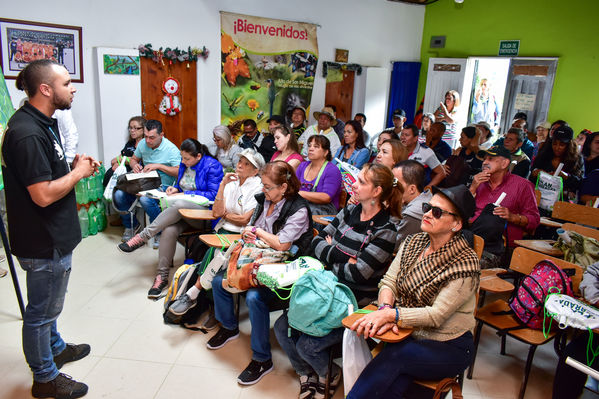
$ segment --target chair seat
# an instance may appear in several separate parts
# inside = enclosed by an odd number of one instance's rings
[[[436,391],[437,387],[437,385],[442,381],[440,380],[414,380],[413,383],[430,389],[434,391]],[[445,389],[443,389],[443,392],[447,392],[451,389],[448,387]]]
[[[477,310],[475,316],[476,319],[497,329],[505,329],[515,327],[521,325],[517,319],[511,314],[493,314],[496,312],[501,312],[510,310],[509,304],[503,300],[496,300],[496,301]],[[524,328],[521,329],[509,331],[506,334],[523,342],[533,345],[541,345],[549,341],[555,337],[556,333],[552,331],[550,331],[546,339],[542,330],[536,330],[528,328]]]

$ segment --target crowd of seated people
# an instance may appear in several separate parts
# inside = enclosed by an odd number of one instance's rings
[[[217,151],[213,157],[205,146],[193,139],[185,140],[181,146],[177,168],[172,165],[172,147],[158,159],[151,158],[152,151],[170,143],[156,122],[131,118],[132,128],[145,127],[145,141],[131,131],[132,171],[160,170],[167,195],[190,191],[214,201],[211,212],[220,221],[211,231],[222,233],[241,233],[244,242],[262,241],[274,250],[285,251],[295,244],[299,249],[297,256],[312,255],[352,290],[360,307],[374,301],[380,309],[359,319],[352,328],[365,337],[406,326],[415,328],[411,338],[399,344],[387,345],[381,354],[368,365],[347,397],[401,397],[414,379],[435,379],[454,376],[465,369],[471,360],[474,301],[481,269],[508,265],[514,241],[535,233],[544,210],[539,210],[534,188],[541,171],[553,175],[558,168],[563,182],[563,200],[588,202],[596,199],[595,180],[599,180],[599,132],[585,134],[585,141],[576,142],[572,128],[565,121],[539,122],[534,130],[529,130],[525,115],[518,115],[498,138],[484,120],[461,129],[458,148],[452,151],[449,143],[456,140],[454,109],[460,104],[456,93],[449,92],[435,115],[428,114],[423,129],[406,123],[405,111],[398,109],[393,112],[394,125],[369,139],[363,128],[364,114],[345,122],[341,141],[332,126],[340,124],[330,106],[314,113],[317,123],[306,128],[305,110],[299,106],[292,110],[290,126],[277,114],[269,118],[269,132],[260,133],[254,120],[243,121],[243,135],[236,141],[226,126],[216,126],[212,132]],[[300,398],[323,398],[330,347],[341,341],[343,329],[337,329],[323,337],[314,337],[291,328],[285,313],[275,323],[274,333],[299,377]],[[136,221],[127,216],[122,219],[127,230],[119,249],[131,253],[162,232],[156,280],[147,296],[157,299],[167,285],[178,235],[194,223],[180,216],[179,208],[207,208],[187,203],[175,204],[161,212],[149,206],[150,225],[138,233]],[[275,294],[265,286],[248,290],[245,299],[249,311],[252,355],[249,365],[238,377],[239,384],[254,384],[274,368],[271,354],[269,304]],[[223,287],[223,273],[213,279],[214,312],[221,329],[207,342],[208,349],[219,349],[240,334],[232,293]],[[194,306],[201,288],[199,281],[171,306],[171,311],[179,316]],[[342,163],[348,163],[360,170],[352,187],[353,196],[345,203]],[[473,252],[472,232],[486,240],[481,260]],[[332,222],[325,227],[313,225],[312,215],[332,215]],[[333,390],[339,382],[340,371],[334,367],[331,379]],[[117,206],[126,197],[115,196]]]

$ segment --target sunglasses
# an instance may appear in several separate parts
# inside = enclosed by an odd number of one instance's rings
[[[427,213],[432,210],[432,214],[435,219],[439,219],[441,218],[443,214],[447,214],[452,215],[456,217],[460,216],[456,214],[445,210],[439,207],[433,206],[429,203],[422,203],[422,209],[424,213]]]

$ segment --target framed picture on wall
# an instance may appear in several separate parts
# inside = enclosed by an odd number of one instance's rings
[[[70,74],[73,82],[83,83],[82,42],[82,28],[80,27],[0,18],[0,62],[5,78],[10,79],[16,78],[18,74],[29,62],[39,59],[53,59],[66,67]]]

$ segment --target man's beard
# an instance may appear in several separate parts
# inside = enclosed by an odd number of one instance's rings
[[[71,100],[63,99],[59,98],[55,95],[53,98],[53,105],[55,109],[62,110],[66,110],[71,108],[72,102]]]

